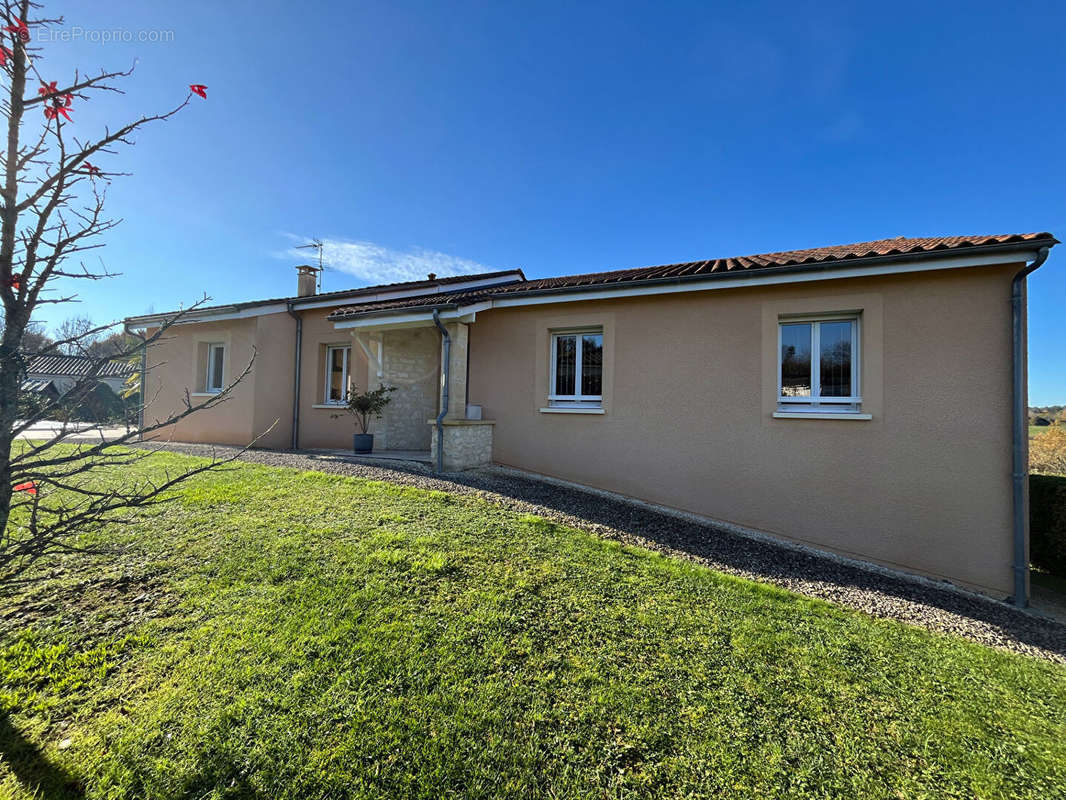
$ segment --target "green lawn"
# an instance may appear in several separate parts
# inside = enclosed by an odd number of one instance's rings
[[[1,797],[48,797],[141,798],[839,797],[843,798],[1062,797],[1066,786],[1066,669],[863,615],[499,509],[482,501],[365,481],[244,464],[197,480],[156,520],[104,536],[128,546],[124,554],[96,564],[73,558],[48,564],[49,580],[0,608],[0,703]],[[153,460],[155,470],[187,461],[171,454]]]

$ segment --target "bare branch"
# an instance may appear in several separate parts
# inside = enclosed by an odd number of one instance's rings
[[[133,134],[150,123],[166,121],[188,105],[192,94],[166,112],[144,115],[94,136],[74,136],[72,112],[102,92],[121,93],[120,83],[131,76],[134,68],[85,74],[79,71],[62,83],[46,79],[42,71],[44,53],[30,31],[62,20],[32,18],[39,4],[26,0],[3,0],[3,11],[14,32],[0,33],[6,62],[0,69],[10,79],[0,87],[0,118],[6,122],[6,141],[0,147],[0,300],[3,304],[3,328],[0,332],[0,583],[25,579],[25,569],[50,553],[84,551],[79,534],[110,524],[125,524],[165,501],[182,481],[227,463],[240,455],[213,460],[161,479],[130,478],[130,469],[151,455],[151,450],[132,450],[122,445],[158,438],[184,418],[228,401],[236,385],[249,374],[256,356],[221,392],[195,404],[188,393],[183,406],[140,428],[127,424],[126,433],[108,442],[101,421],[82,426],[71,423],[63,410],[92,398],[108,362],[135,359],[143,365],[136,410],[142,418],[151,403],[144,382],[148,348],[164,340],[169,329],[206,300],[173,315],[136,343],[122,338],[114,352],[88,354],[88,343],[114,325],[86,326],[34,350],[41,356],[69,350],[86,353],[89,367],[62,399],[53,397],[27,406],[21,384],[28,364],[23,350],[36,311],[42,306],[76,301],[76,296],[63,288],[69,280],[103,280],[115,274],[102,263],[98,270],[76,262],[77,255],[103,247],[103,237],[121,221],[104,214],[108,182],[126,173],[103,169],[89,161],[101,154],[117,154],[123,145],[133,145]],[[59,417],[59,424],[44,441],[16,440],[43,420]],[[100,470],[109,470],[110,480],[100,481]],[[29,491],[14,494],[15,484]]]

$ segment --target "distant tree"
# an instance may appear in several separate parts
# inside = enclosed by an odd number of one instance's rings
[[[55,340],[46,333],[43,325],[31,322],[24,333],[22,341],[23,351],[29,354],[33,354],[48,350],[51,348]]]
[[[102,332],[88,316],[72,316],[64,320],[55,330],[55,340],[60,343],[56,347],[60,354],[74,356],[87,354],[87,349],[93,345],[100,337]]]
[[[56,349],[64,355],[100,358],[117,357],[137,344],[136,339],[123,331],[108,331],[108,326],[94,323],[92,319],[86,316],[76,316],[65,319],[56,329],[56,340],[65,344]]]
[[[48,349],[55,341],[45,333],[45,327],[40,323],[31,321],[27,325],[23,335],[23,348],[25,353],[32,354]],[[0,340],[1,342],[4,334],[5,322],[3,314],[0,312]]]
[[[112,358],[137,347],[137,339],[124,331],[117,331],[96,339],[87,349],[87,355],[96,358]]]

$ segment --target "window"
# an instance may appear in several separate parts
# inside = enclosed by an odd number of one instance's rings
[[[349,366],[351,350],[350,346],[329,346],[327,350],[324,402],[332,404],[343,404],[347,399],[349,383]]]
[[[834,315],[815,318],[786,318],[779,321],[779,345],[778,396],[779,412],[820,412],[825,413],[858,412],[862,401],[859,389],[859,318],[855,315]]]
[[[207,371],[205,385],[205,391],[209,393],[218,393],[223,390],[224,370],[224,352],[225,348],[223,344],[208,344]]]
[[[603,336],[602,329],[554,333],[551,338],[551,385],[549,397],[549,405],[561,407],[600,407],[602,403],[602,390]]]

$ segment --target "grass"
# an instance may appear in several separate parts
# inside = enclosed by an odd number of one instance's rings
[[[125,550],[100,562],[70,557],[46,565],[47,580],[0,609],[0,752],[0,797],[190,798],[789,797],[1061,798],[1066,781],[1066,668],[864,615],[494,507],[480,500],[380,483],[246,465],[195,480],[158,519],[100,535]],[[182,456],[154,457],[151,470],[175,467]]]

